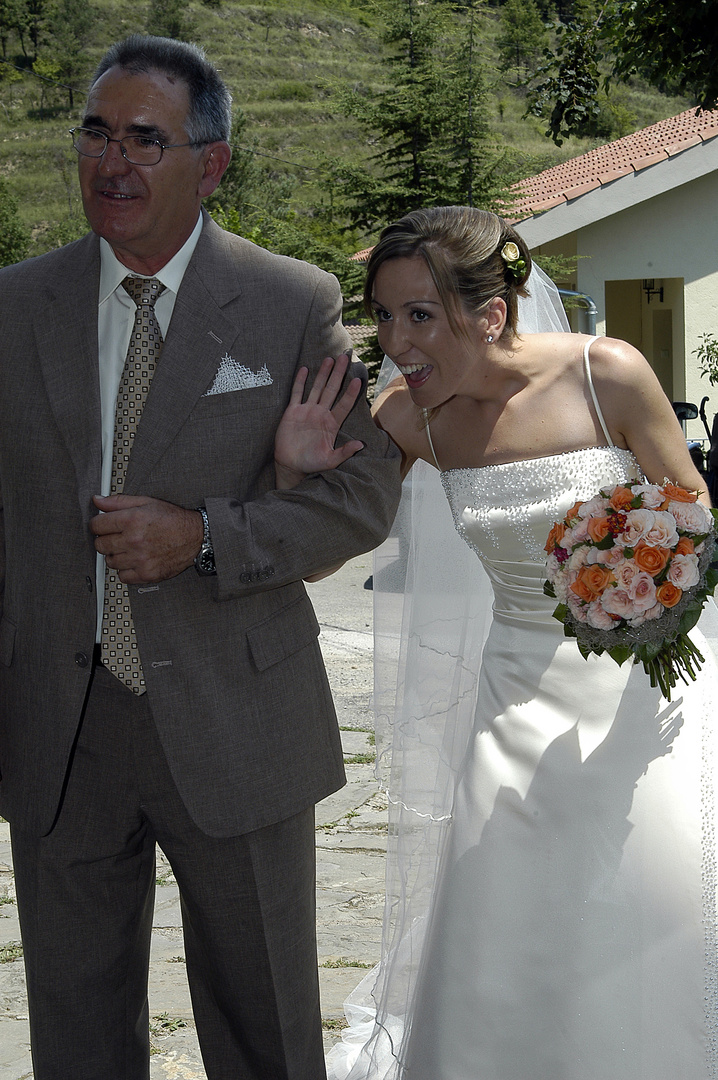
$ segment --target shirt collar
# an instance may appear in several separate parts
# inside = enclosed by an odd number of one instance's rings
[[[201,212],[195,228],[181,249],[154,275],[167,289],[177,294],[189,262],[193,254],[201,233],[203,224]],[[125,278],[129,275],[140,277],[147,275],[136,274],[118,260],[111,246],[104,238],[100,238],[100,258],[101,264],[99,298],[100,305],[104,303],[117,289]]]

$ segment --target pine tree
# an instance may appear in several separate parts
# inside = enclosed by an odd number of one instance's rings
[[[384,4],[385,40],[391,51],[386,66],[388,85],[378,90],[356,90],[343,86],[335,93],[339,110],[358,119],[375,151],[363,162],[334,162],[335,202],[343,204],[353,226],[369,231],[417,207],[453,203],[495,204],[504,188],[497,165],[503,160],[502,151],[490,136],[482,108],[485,95],[483,77],[476,48],[477,25],[480,12],[480,0],[467,0],[462,17],[451,19],[450,5],[436,0],[432,3],[410,0]]]
[[[514,70],[517,80],[521,80],[536,62],[539,55],[548,45],[548,35],[543,23],[535,0],[507,0],[501,11],[501,31],[498,41],[502,72]]]

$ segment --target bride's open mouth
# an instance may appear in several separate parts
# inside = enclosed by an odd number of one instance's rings
[[[425,383],[433,370],[432,365],[408,365],[398,367],[405,380],[410,389],[416,389]]]

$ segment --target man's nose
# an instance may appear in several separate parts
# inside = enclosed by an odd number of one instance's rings
[[[114,140],[108,142],[105,152],[99,160],[98,165],[98,172],[105,176],[108,176],[128,173],[131,167],[130,164],[123,155],[118,141]]]

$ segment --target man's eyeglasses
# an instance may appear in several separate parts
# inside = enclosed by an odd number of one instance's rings
[[[123,156],[128,163],[143,166],[151,166],[159,163],[165,150],[186,147],[193,147],[205,145],[201,142],[190,142],[183,144],[166,145],[155,139],[140,135],[127,136],[122,139],[111,139],[103,133],[95,129],[83,127],[76,127],[69,130],[72,137],[73,146],[79,154],[93,158],[102,158],[110,142],[117,142]]]

